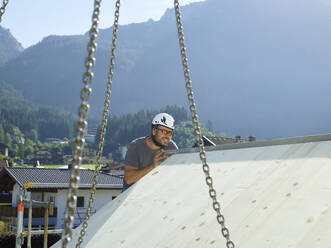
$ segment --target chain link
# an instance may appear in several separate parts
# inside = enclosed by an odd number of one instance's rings
[[[113,76],[115,56],[117,35],[118,30],[119,16],[120,0],[117,0],[115,6],[115,15],[113,29],[112,45],[111,49],[110,64],[109,71],[108,75],[107,88],[105,95],[104,107],[102,124],[101,133],[98,149],[96,161],[96,165],[94,173],[92,187],[88,205],[86,213],[78,241],[75,248],[80,248],[80,246],[83,241],[83,237],[85,236],[87,227],[88,227],[88,223],[94,200],[94,196],[96,191],[96,187],[100,170],[101,170],[101,158],[103,150],[105,136],[106,134],[106,130],[109,113],[110,100]]]
[[[217,202],[216,192],[213,186],[213,181],[210,175],[209,168],[208,163],[207,165],[205,150],[201,134],[197,113],[192,87],[192,83],[190,77],[190,72],[186,52],[186,48],[184,40],[183,25],[182,25],[180,8],[178,0],[174,0],[175,13],[176,17],[178,34],[182,62],[188,95],[188,99],[190,104],[190,108],[195,129],[194,129],[197,136],[197,140],[199,145],[200,151],[200,158],[202,162],[203,166],[203,171],[206,177],[206,183],[209,188],[209,194],[213,202],[212,206],[217,214],[217,220],[221,227],[221,231],[223,236],[226,240],[226,244],[227,248],[233,248],[235,247],[234,243],[230,240],[230,236],[229,231],[225,226],[224,216],[221,213],[220,205],[218,201]]]
[[[73,167],[70,180],[70,186],[67,199],[67,207],[65,217],[65,226],[64,231],[62,235],[62,247],[66,247],[72,238],[72,231],[75,215],[78,188],[80,179],[79,175],[79,171],[84,144],[84,136],[87,126],[87,117],[89,108],[88,101],[90,97],[91,91],[92,91],[90,87],[92,83],[93,75],[92,68],[94,67],[95,61],[94,55],[97,46],[96,39],[98,35],[98,28],[100,8],[101,0],[94,0],[94,8],[92,18],[92,24],[91,28],[89,32],[89,41],[87,49],[88,55],[85,61],[85,66],[86,70],[84,74],[82,79],[84,86],[81,92],[80,97],[82,101],[78,112],[80,118],[77,125],[77,136],[75,142],[75,147],[73,161],[72,165]]]
[[[1,8],[0,9],[0,22],[1,24],[3,14],[5,13],[5,9],[9,1],[10,0],[3,0],[3,3]]]
[[[88,101],[90,97],[93,74],[92,70],[95,62],[94,54],[97,46],[96,39],[98,35],[98,26],[101,0],[95,0],[94,5],[94,9],[92,19],[92,26],[90,30],[90,40],[88,44],[88,56],[85,61],[85,65],[86,71],[83,76],[84,87],[81,91],[81,98],[82,102],[79,109],[79,115],[80,119],[77,125],[78,134],[75,143],[75,152],[73,160],[73,168],[70,181],[70,187],[67,200],[67,211],[65,217],[65,228],[62,239],[62,247],[66,247],[72,237],[72,230],[74,219],[74,214],[76,209],[77,193],[80,178],[79,175],[79,170],[84,143],[84,136],[87,125],[87,117],[89,108]],[[206,160],[205,151],[200,129],[192,87],[188,62],[184,40],[183,26],[181,20],[181,14],[178,0],[174,0],[175,12],[177,24],[178,34],[185,80],[188,94],[188,99],[190,103],[190,108],[200,150],[200,158],[203,164],[203,168],[206,178],[206,183],[209,188],[209,194],[213,201],[213,207],[217,215],[217,220],[221,227],[222,236],[226,239],[226,244],[227,248],[235,248],[234,244],[230,239],[230,235],[229,231],[225,226],[225,221],[224,217],[221,213],[220,207],[209,171],[209,167]],[[120,0],[116,0],[116,5],[111,54],[110,67],[108,77],[106,96],[104,107],[101,135],[98,150],[96,168],[94,174],[92,188],[84,223],[76,247],[80,247],[87,228],[96,189],[96,185],[98,180],[98,176],[101,169],[101,159],[106,131],[107,122],[109,113],[108,111],[110,102],[114,64],[118,26]],[[0,22],[2,21],[2,17],[5,12],[5,9],[9,1],[3,0],[3,4],[0,10]]]

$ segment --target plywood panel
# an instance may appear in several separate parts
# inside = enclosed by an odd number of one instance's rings
[[[330,141],[315,142],[211,151],[207,152],[207,157],[217,194],[232,239],[238,248],[264,248],[331,247],[331,145]],[[226,247],[209,198],[200,160],[197,153],[175,154],[114,201],[109,204],[91,218],[87,235],[82,247],[161,248],[186,248]]]

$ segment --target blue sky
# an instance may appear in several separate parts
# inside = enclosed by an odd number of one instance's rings
[[[94,0],[85,1],[79,0],[36,0],[32,1],[24,0],[11,0],[8,4],[1,25],[5,28],[9,29],[14,36],[25,48],[34,44],[40,41],[45,37],[49,35],[65,35],[82,34],[89,30],[91,23],[91,16]],[[121,2],[120,24],[126,24],[146,21],[151,18],[157,21],[162,16],[167,8],[173,8],[173,0],[125,0]],[[107,28],[112,26],[113,21],[115,0],[103,0],[101,6],[101,11],[100,28]],[[180,5],[185,5],[192,2],[198,2],[203,0],[180,0]]]

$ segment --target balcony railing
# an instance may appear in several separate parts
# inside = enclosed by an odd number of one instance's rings
[[[3,217],[17,217],[17,207],[15,207],[4,205],[0,205],[0,218]],[[32,217],[35,218],[44,218],[45,212],[45,208],[39,207],[33,207],[32,210]],[[53,215],[49,217],[52,217],[50,218],[57,217],[57,209],[58,208],[54,207]],[[28,208],[24,208],[24,218],[28,218]]]

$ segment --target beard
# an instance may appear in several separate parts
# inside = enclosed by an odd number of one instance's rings
[[[162,149],[163,149],[168,146],[166,145],[164,145],[156,140],[155,135],[151,134],[152,142],[153,140],[154,144],[158,146]]]

